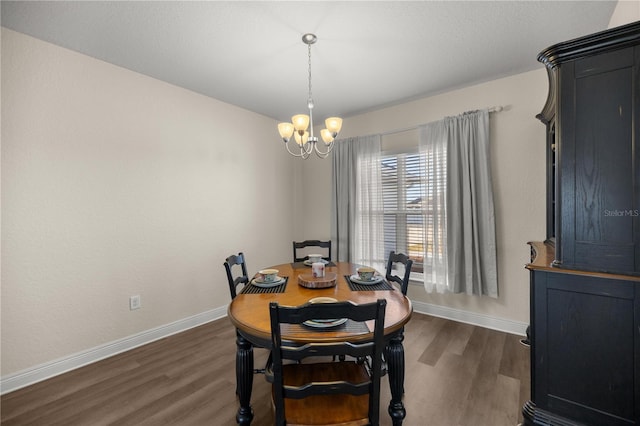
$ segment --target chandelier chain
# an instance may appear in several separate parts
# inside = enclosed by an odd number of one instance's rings
[[[312,90],[311,77],[312,79],[311,70],[311,46],[312,45],[308,44],[308,92],[309,100],[312,100]]]

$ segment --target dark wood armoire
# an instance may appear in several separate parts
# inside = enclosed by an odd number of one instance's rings
[[[531,400],[523,407],[524,425],[640,425],[640,21],[555,45],[540,53],[537,59],[546,66],[549,78],[549,95],[543,110],[537,117],[547,126],[547,233],[545,241],[531,242],[530,283]]]

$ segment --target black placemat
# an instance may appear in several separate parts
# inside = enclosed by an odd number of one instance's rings
[[[293,269],[298,269],[311,268],[311,265],[308,265],[303,262],[292,262],[291,265]],[[333,267],[337,265],[331,261],[328,262],[330,263],[325,264],[325,267]]]
[[[303,336],[308,335],[309,331],[318,332],[346,332],[350,334],[366,334],[370,332],[366,324],[367,323],[355,321],[349,319],[347,322],[338,326],[323,328],[318,328],[304,325],[304,324],[281,324],[282,333],[290,338],[294,338],[299,334]]]
[[[265,288],[250,284],[246,286],[242,289],[241,294],[255,294],[278,293],[284,293],[288,282],[289,277],[287,276],[282,278],[286,279],[282,284],[272,287]]]
[[[350,289],[353,291],[370,291],[389,290],[393,290],[393,286],[392,286],[385,280],[383,280],[379,283],[369,285],[361,284],[354,282],[352,282],[349,275],[344,276],[348,284]]]

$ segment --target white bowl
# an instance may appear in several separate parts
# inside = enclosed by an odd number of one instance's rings
[[[262,277],[263,282],[272,282],[276,281],[278,274],[279,270],[275,269],[263,269],[265,270],[260,270],[259,273]]]
[[[371,281],[373,278],[376,272],[374,268],[368,267],[361,267],[357,269],[358,277],[359,275],[360,280],[367,281]]]

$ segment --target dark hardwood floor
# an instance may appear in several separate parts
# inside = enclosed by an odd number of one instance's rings
[[[1,396],[1,425],[235,425],[235,415],[238,405],[235,393],[235,331],[227,318],[207,324],[10,393]],[[406,327],[404,346],[406,362],[405,403],[407,414],[404,424],[408,426],[515,426],[522,420],[521,407],[529,397],[529,349],[519,343],[520,337],[474,326],[415,313]],[[262,375],[255,375],[252,402],[255,416],[253,425],[268,425],[273,423],[270,401],[270,388]],[[381,425],[391,425],[386,409],[390,397],[387,378],[383,377],[381,404]],[[263,366],[267,355],[265,349],[255,349],[256,368]]]

